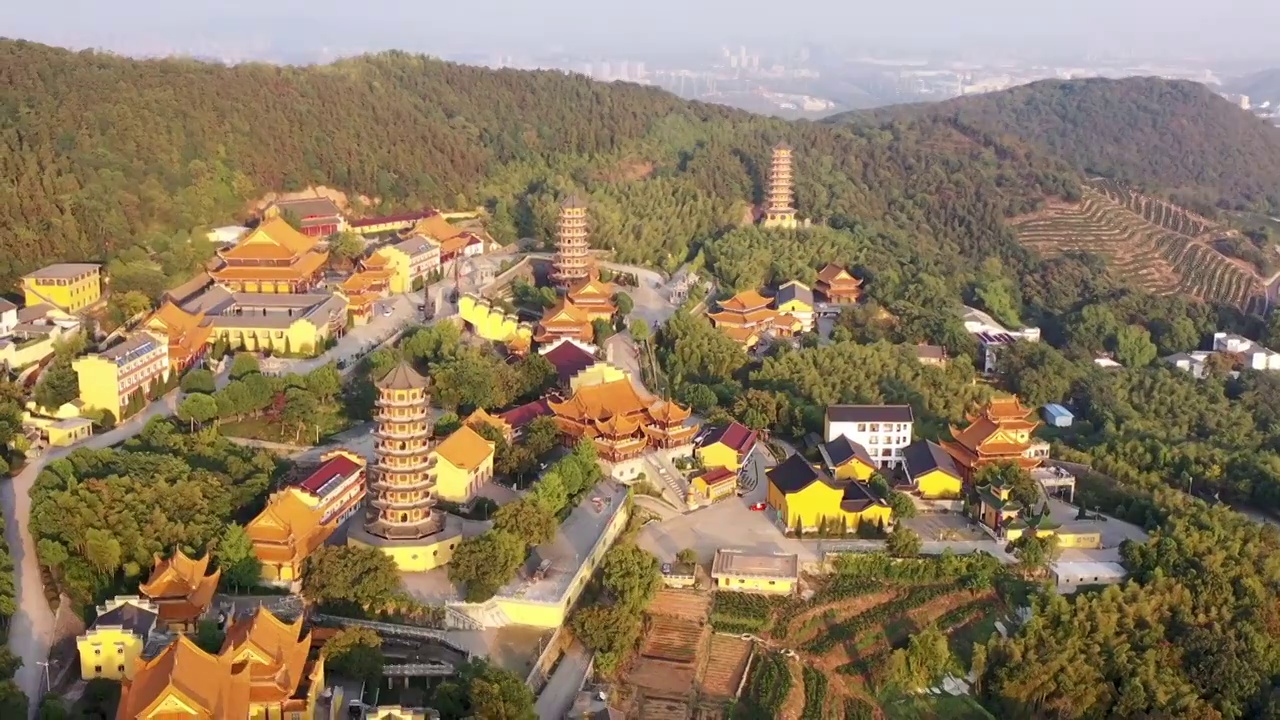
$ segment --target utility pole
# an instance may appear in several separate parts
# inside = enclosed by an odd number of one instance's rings
[[[37,665],[42,666],[42,673],[45,681],[46,689],[46,694],[51,693],[51,681],[49,669],[50,662],[44,661],[37,661]]]

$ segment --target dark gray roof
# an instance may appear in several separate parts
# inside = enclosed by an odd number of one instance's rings
[[[911,405],[832,405],[827,408],[826,416],[829,421],[836,422],[876,422],[909,423],[914,421]]]
[[[96,272],[100,270],[100,265],[89,263],[59,263],[50,265],[28,274],[23,277],[46,279],[67,279],[74,278],[89,272]]]
[[[875,464],[866,448],[842,435],[824,445],[824,450],[832,466],[837,467],[843,465],[851,459],[856,457],[874,468]]]
[[[940,446],[930,441],[919,440],[903,448],[902,453],[904,467],[909,477],[914,481],[923,474],[935,470],[940,470],[956,478],[961,477],[952,457]]]
[[[567,209],[585,209],[587,206],[580,196],[575,193],[571,195],[563,201],[562,208]]]
[[[781,491],[785,493],[797,492],[817,481],[832,483],[831,479],[826,472],[816,468],[801,455],[796,454],[766,472],[770,481]]]
[[[19,307],[17,305],[3,298],[0,298],[0,312],[16,311]]]
[[[798,300],[805,303],[811,307],[814,303],[814,297],[812,289],[805,285],[795,281],[786,284],[778,290],[776,297],[776,302],[778,306],[793,300]]]
[[[331,200],[327,198],[302,198],[289,200],[278,200],[273,203],[282,210],[288,210],[296,215],[300,221],[310,218],[330,217],[341,216],[341,209]]]
[[[125,602],[96,618],[93,627],[112,626],[117,626],[133,634],[143,638],[147,637],[156,624],[157,614],[149,610],[129,602]]]
[[[858,512],[881,502],[870,490],[867,486],[860,482],[850,481],[845,485],[843,494],[840,504],[841,509],[850,512]]]

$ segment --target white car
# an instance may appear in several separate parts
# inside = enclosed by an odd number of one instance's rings
[[[382,313],[384,317],[390,317],[393,313],[391,306],[384,306]]]

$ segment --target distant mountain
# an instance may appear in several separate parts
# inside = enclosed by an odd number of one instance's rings
[[[1072,163],[1086,173],[1126,182],[1146,191],[1163,194],[1202,212],[1214,207],[1280,210],[1280,130],[1249,114],[1197,83],[1149,78],[1040,81],[1004,91],[964,97],[933,104],[890,107],[862,114],[846,114],[828,121],[859,122],[929,118],[949,121],[969,135],[1017,138]]]
[[[1253,103],[1258,104],[1264,101],[1270,101],[1273,105],[1280,102],[1280,67],[1256,72],[1224,82],[1224,88],[1231,92],[1247,95]]]

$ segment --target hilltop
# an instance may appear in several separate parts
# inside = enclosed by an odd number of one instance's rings
[[[758,201],[770,147],[782,139],[797,147],[798,200],[804,214],[818,222],[862,227],[912,246],[909,261],[951,268],[969,266],[959,257],[1016,256],[1020,251],[1002,219],[1036,209],[1045,196],[1077,192],[1075,172],[1018,144],[965,137],[945,123],[922,117],[893,131],[786,122],[680,99],[658,90],[620,83],[602,84],[571,74],[473,68],[395,51],[320,66],[222,65],[181,59],[141,60],[0,40],[0,173],[14,184],[0,199],[0,283],[9,288],[15,276],[54,259],[107,260],[130,246],[171,247],[173,233],[246,220],[250,201],[267,193],[321,185],[383,201],[373,211],[485,205],[492,213],[491,230],[499,240],[549,236],[558,200],[576,190],[592,205],[593,243],[615,250],[616,259],[674,269],[705,241],[739,224],[748,205]]]
[[[1124,79],[1047,80],[992,93],[958,98],[940,103],[884,108],[869,115],[874,122],[926,118],[949,121],[972,136],[1013,137],[1069,162],[1083,172],[1134,185],[1142,191],[1160,193],[1203,213],[1216,208],[1280,209],[1280,130],[1239,109],[1199,83],[1142,77]],[[834,122],[866,121],[867,117],[847,114],[830,119]]]
[[[1246,95],[1252,99],[1255,105],[1263,101],[1275,101],[1280,100],[1280,68],[1273,68],[1262,70],[1240,77],[1232,79],[1224,83],[1224,87],[1230,91]]]

